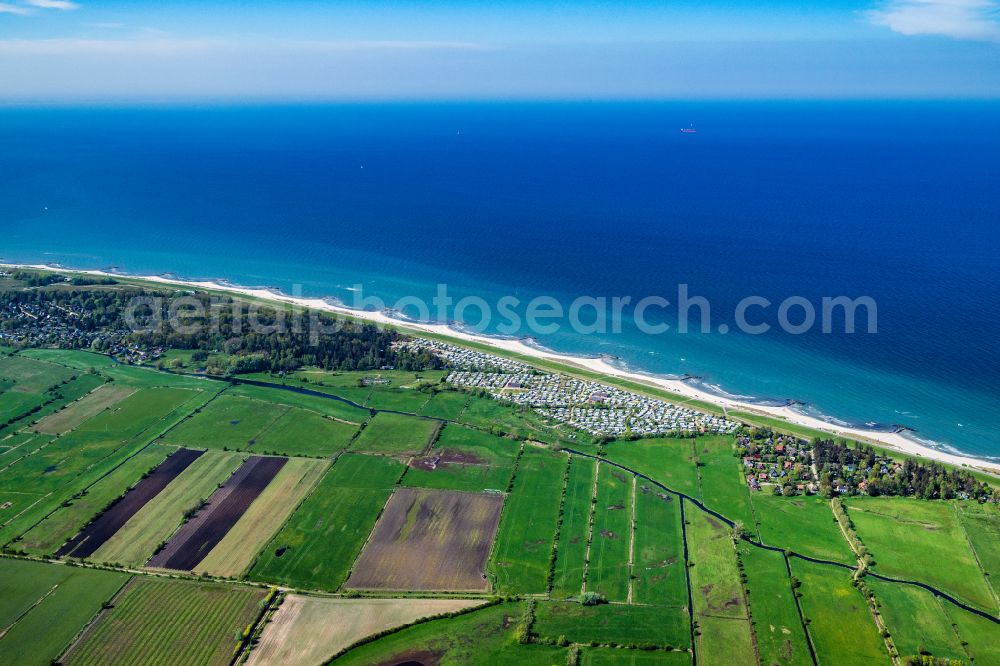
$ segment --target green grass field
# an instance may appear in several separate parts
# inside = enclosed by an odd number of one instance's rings
[[[201,392],[171,388],[150,388],[136,393],[118,404],[115,410],[105,411],[90,419],[72,432],[57,438],[0,472],[0,488],[21,492],[28,489],[38,495],[30,506],[23,502],[24,510],[6,520],[0,534],[0,542],[6,542],[28,530],[58,508],[61,503],[84,491],[153,439],[205,397]]]
[[[793,574],[801,583],[799,591],[802,595],[800,600],[809,631],[820,659],[820,664],[834,664],[846,666],[864,666],[889,663],[889,657],[865,598],[851,583],[851,572],[830,566],[811,563],[796,559],[792,563]]]
[[[377,387],[385,389],[410,389],[423,382],[436,383],[448,372],[443,370],[425,370],[416,372],[404,370],[331,371],[313,367],[308,367],[296,371],[288,377],[313,384],[331,388],[358,388],[361,381],[375,382],[384,381],[388,384],[372,383],[370,387]]]
[[[100,609],[102,604],[111,599],[128,579],[128,575],[115,572],[99,571],[35,562],[0,559],[0,663],[9,664],[45,666],[53,662]]]
[[[435,449],[452,449],[473,455],[479,459],[479,464],[508,468],[512,468],[519,449],[519,442],[487,433],[482,431],[456,425],[448,425],[442,429],[439,439],[435,445]]]
[[[18,355],[65,366],[73,369],[86,371],[91,368],[98,369],[106,368],[115,365],[115,361],[109,356],[88,351],[65,349],[50,349],[39,348],[35,349],[24,349]]]
[[[487,429],[497,429],[502,432],[518,438],[560,444],[567,446],[585,446],[592,438],[582,431],[574,429],[569,426],[553,424],[530,409],[516,408],[489,398],[470,396],[467,407],[459,418],[460,422]]]
[[[135,567],[144,565],[153,554],[159,544],[165,541],[182,523],[185,511],[197,506],[201,500],[207,499],[243,462],[244,453],[208,451],[197,459],[138,511],[107,541],[87,559],[98,562],[118,563]]]
[[[203,391],[214,394],[229,386],[228,382],[161,372],[150,368],[140,366],[115,364],[101,369],[101,374],[124,384],[141,388],[169,387],[176,388],[183,388]]]
[[[574,643],[595,643],[607,645],[640,646],[654,646],[680,648],[689,648],[690,638],[687,614],[680,608],[669,607],[617,604],[602,604],[587,606],[574,602],[539,602],[536,607],[536,621],[532,631],[542,638],[557,641],[561,636]]]
[[[284,526],[261,551],[247,577],[252,580],[280,583],[305,589],[336,590],[342,585],[404,468],[391,458],[345,454],[340,456],[315,489],[299,506]]]
[[[0,357],[0,424],[19,416],[51,397],[50,390],[69,380],[75,374],[72,370],[56,364],[24,357],[19,355]]]
[[[135,392],[136,388],[125,386],[115,386],[113,382],[103,383],[79,399],[70,403],[41,419],[31,429],[35,431],[55,436],[70,431],[88,419],[107,409],[112,409],[119,402]]]
[[[796,605],[784,558],[781,553],[764,550],[740,541],[738,548],[746,577],[749,605],[762,663],[771,664],[808,666],[812,663],[806,635]]]
[[[941,606],[954,625],[957,631],[965,643],[964,647],[977,666],[981,664],[1000,664],[1000,625],[962,610],[946,602],[942,602]]]
[[[656,480],[669,488],[697,498],[701,498],[701,493],[695,461],[694,441],[689,439],[660,438],[662,439],[645,439],[632,442],[626,441],[610,443],[607,447],[607,459],[624,465]]]
[[[435,445],[422,460],[410,466],[403,480],[403,486],[475,492],[486,490],[504,491],[509,483],[520,444],[515,441],[457,425],[449,424],[443,428]],[[434,469],[427,468],[434,463]]]
[[[828,501],[818,497],[786,497],[774,496],[762,491],[752,493],[752,500],[762,540],[767,544],[790,550],[816,558],[851,564],[856,564],[856,558],[836,522]]]
[[[859,498],[845,501],[850,516],[862,541],[875,558],[875,570],[887,575],[911,578],[935,585],[971,603],[993,612],[997,610],[996,600],[979,567],[955,511],[948,503],[902,498]]]
[[[292,391],[275,388],[261,387],[241,384],[237,384],[227,390],[227,395],[248,397],[291,407],[298,407],[358,425],[370,417],[369,410],[359,407],[354,407],[337,399],[296,393]],[[331,395],[335,395],[331,390],[292,381],[288,381],[289,386],[299,386]],[[262,381],[275,381],[275,377],[263,376]]]
[[[317,413],[297,408],[290,408],[269,427],[256,437],[255,443],[251,447],[252,452],[294,456],[304,456],[327,457],[345,449],[358,431],[358,427]]]
[[[737,564],[736,553],[732,540],[732,530],[726,525],[689,504],[685,508],[686,528],[691,566],[690,571],[694,610],[695,614],[724,617],[747,618],[747,613]]]
[[[366,426],[350,446],[352,450],[360,452],[380,453],[393,455],[400,454],[418,454],[428,447],[431,437],[440,424],[436,421],[389,413],[378,413]]]
[[[562,665],[566,663],[566,649],[553,646],[532,644],[521,645],[516,641],[515,632],[524,611],[525,602],[499,604],[452,618],[434,620],[403,629],[377,641],[352,649],[334,662],[340,666],[406,663],[410,658],[426,659],[433,654],[436,666],[543,666]]]
[[[953,503],[953,508],[957,511],[961,525],[972,544],[974,552],[993,590],[995,595],[1000,595],[1000,510],[995,506],[970,503]]]
[[[364,403],[366,407],[375,409],[397,411],[416,414],[430,399],[430,394],[409,388],[385,388],[373,387]]]
[[[45,402],[41,404],[33,411],[24,414],[19,418],[7,421],[0,421],[0,435],[9,434],[25,428],[31,428],[60,411],[71,407],[75,402],[106,383],[105,377],[94,374],[81,373],[60,386],[57,390],[45,394]],[[4,383],[0,379],[0,389]],[[4,401],[11,396],[5,396]],[[4,395],[1,389],[0,396]]]
[[[590,459],[572,456],[567,486],[551,595],[554,599],[563,599],[580,594],[582,587],[592,504],[597,463]]]
[[[694,622],[697,628],[695,649],[700,662],[712,664],[750,664],[755,663],[751,641],[752,633],[744,600],[731,528],[688,503],[685,507],[685,515],[690,566],[688,570],[692,589]]]
[[[513,490],[506,500],[489,570],[494,582],[494,590],[503,593],[544,593],[547,589],[547,579],[550,557],[558,519],[559,503],[567,461],[566,456],[526,445],[515,475]]]
[[[636,495],[636,516],[634,561],[633,599],[634,603],[661,604],[687,606],[686,569],[683,552],[683,545],[678,496],[665,494],[661,489],[639,479]]]
[[[939,601],[934,595],[917,587],[887,583],[873,579],[868,579],[868,584],[874,592],[880,605],[880,612],[891,635],[893,643],[901,656],[916,656],[925,652],[937,657],[945,657],[958,660],[968,659],[960,639],[942,606],[947,601]]]
[[[28,553],[38,555],[51,555],[64,543],[74,536],[111,502],[122,495],[139,481],[145,473],[158,465],[173,449],[169,447],[154,444],[146,447],[88,488],[81,497],[72,501],[68,506],[62,506],[22,536],[18,546]]]
[[[99,414],[81,424],[73,433],[92,433],[107,436],[116,436],[122,439],[130,438],[153,428],[169,417],[176,411],[189,406],[193,409],[198,407],[198,400],[203,397],[202,392],[185,388],[173,387],[151,387],[136,392],[117,404],[114,409]]]
[[[247,450],[254,445],[258,436],[282,417],[288,409],[286,406],[224,393],[171,430],[164,439],[166,443],[193,448],[207,448],[237,450]]]
[[[687,651],[646,650],[603,648],[595,648],[587,647],[580,650],[579,661],[580,666],[688,666],[691,662],[691,654]]]
[[[631,538],[631,525],[633,476],[610,465],[601,465],[599,469],[590,556],[586,582],[588,592],[598,592],[611,601],[625,602],[628,598],[629,578],[629,554]]]
[[[467,394],[455,391],[443,391],[434,395],[431,400],[422,406],[418,413],[424,415],[449,420],[459,420],[469,399]]]
[[[748,532],[756,536],[756,523],[740,461],[734,454],[734,438],[730,436],[701,436],[694,440],[696,454],[701,465],[699,469],[701,480],[701,495],[706,506],[719,512],[731,519],[740,521]]]
[[[127,587],[112,609],[103,614],[93,628],[67,656],[65,663],[70,665],[139,664],[172,663],[215,665],[223,666],[231,661],[236,643],[236,635],[255,619],[259,611],[259,603],[267,593],[262,589],[217,584],[147,578],[137,578]]]
[[[751,638],[751,628],[748,620],[740,618],[703,615],[697,617],[696,650],[699,663],[732,666],[753,666],[757,663],[754,654]]]

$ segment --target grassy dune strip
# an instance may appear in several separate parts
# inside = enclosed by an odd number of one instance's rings
[[[77,534],[91,519],[138,482],[145,473],[162,462],[173,449],[169,447],[154,444],[145,448],[112,472],[88,488],[82,496],[66,506],[61,507],[25,534],[19,543],[20,548],[31,554],[46,555],[53,553],[57,548]]]
[[[166,540],[182,522],[186,511],[198,505],[200,501],[209,497],[219,485],[225,481],[242,462],[243,454],[208,452],[193,463],[158,495],[141,509],[110,539],[88,559],[140,567],[148,560],[159,544]]]
[[[216,547],[194,568],[195,573],[207,573],[218,576],[229,577],[238,576],[253,563],[255,555],[288,518],[294,510],[311,491],[329,466],[326,461],[302,459],[290,459],[278,474]]]

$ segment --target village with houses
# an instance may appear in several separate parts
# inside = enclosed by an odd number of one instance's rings
[[[129,341],[130,330],[124,326],[113,328],[101,325],[99,315],[95,315],[103,305],[86,312],[75,310],[48,298],[43,298],[28,290],[8,292],[0,304],[0,343],[16,347],[55,347],[67,349],[89,349],[110,355],[122,363],[137,364],[155,360],[163,354],[164,349],[158,346],[147,348]],[[38,287],[71,282],[69,278],[61,276],[48,276],[44,278],[33,277]],[[25,282],[24,275],[0,271],[0,280],[15,279]],[[89,283],[78,279],[76,284]]]
[[[480,391],[497,400],[534,409],[539,414],[602,438],[617,439],[664,436],[695,436],[705,434],[730,434],[736,436],[736,454],[741,460],[748,489],[787,496],[802,495],[892,495],[972,499],[996,502],[996,493],[967,472],[946,472],[938,463],[908,459],[900,462],[870,446],[830,439],[807,440],[761,428],[752,428],[728,418],[709,414],[597,382],[542,371],[527,364],[503,357],[434,340],[412,338],[397,344],[413,351],[430,352],[441,357],[451,369],[445,381],[457,388]]]

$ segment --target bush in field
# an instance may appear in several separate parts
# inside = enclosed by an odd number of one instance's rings
[[[577,599],[582,606],[591,606],[608,603],[607,599],[602,594],[595,592],[587,592],[578,596]]]

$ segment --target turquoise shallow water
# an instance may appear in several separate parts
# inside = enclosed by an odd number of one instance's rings
[[[1000,171],[1000,104],[725,103],[594,104],[359,105],[308,107],[0,110],[0,257],[17,261],[57,261],[69,266],[217,278],[354,302],[354,284],[390,303],[403,296],[431,297],[440,282],[457,298],[549,295],[566,304],[579,295],[676,298],[679,282],[712,303],[711,333],[640,333],[625,312],[621,334],[582,334],[566,329],[537,337],[540,344],[565,352],[614,355],[634,368],[672,375],[695,374],[708,386],[761,401],[801,400],[805,408],[848,423],[907,424],[923,437],[981,456],[1000,455],[1000,350],[995,339],[1000,319],[1000,197],[994,175]],[[871,296],[878,304],[878,334],[720,334],[740,297],[761,294],[776,303],[789,296]],[[675,324],[674,312],[652,311],[653,319]],[[775,325],[774,309],[760,316]],[[697,134],[678,132],[694,122]]]

